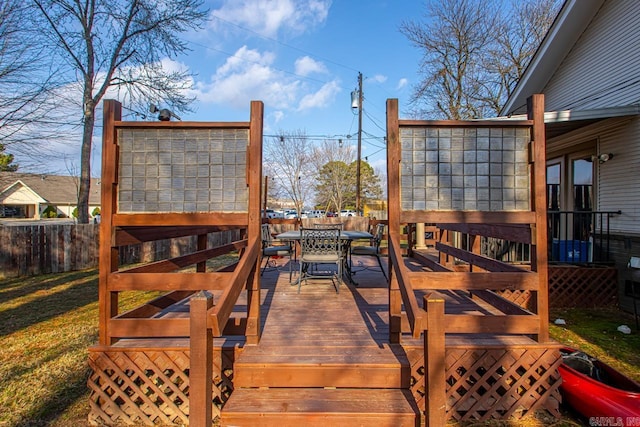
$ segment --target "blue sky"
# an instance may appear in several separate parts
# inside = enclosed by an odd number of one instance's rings
[[[419,19],[425,10],[421,1],[361,0],[207,0],[204,5],[210,10],[209,20],[201,30],[182,35],[192,50],[186,55],[162,62],[165,67],[186,69],[195,75],[192,96],[196,97],[192,113],[180,114],[182,120],[197,121],[245,121],[249,119],[250,100],[261,100],[265,103],[264,136],[301,130],[318,142],[326,138],[341,139],[355,147],[357,143],[358,120],[351,108],[351,91],[356,90],[358,72],[362,73],[364,94],[362,155],[377,171],[386,171],[385,132],[385,102],[387,98],[399,98],[401,111],[407,108],[412,85],[416,83],[420,53],[398,30],[404,20]],[[56,155],[42,153],[31,158],[15,153],[21,172],[79,174],[81,127],[67,131],[64,141],[50,142],[49,147]],[[91,175],[99,178],[101,171],[101,109],[99,109],[92,153]],[[76,84],[64,89],[73,100],[82,99]],[[126,109],[123,113],[123,120],[146,120]],[[110,91],[104,99],[117,97]],[[73,111],[69,117],[76,117],[77,111]],[[155,118],[147,114],[146,121]]]
[[[211,16],[206,28],[187,36],[193,52],[176,60],[196,74],[195,85],[198,100],[194,106],[195,112],[181,116],[183,120],[247,120],[249,116],[249,103],[253,98],[265,102],[265,135],[272,135],[282,131],[304,130],[307,135],[322,139],[326,137],[347,139],[356,144],[358,127],[357,116],[351,111],[351,91],[356,88],[358,71],[363,73],[364,102],[362,155],[376,168],[385,168],[384,134],[385,118],[385,102],[387,98],[399,98],[401,109],[407,106],[412,84],[416,83],[420,53],[399,31],[401,21],[420,18],[425,8],[420,1],[286,0],[225,0],[207,2]]]

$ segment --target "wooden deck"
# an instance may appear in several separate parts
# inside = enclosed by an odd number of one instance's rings
[[[408,351],[422,352],[423,340],[411,338],[409,333],[404,334],[402,345],[389,343],[388,288],[373,258],[357,257],[354,262],[356,273],[353,277],[359,286],[343,285],[337,294],[329,280],[314,281],[303,287],[300,293],[288,282],[288,269],[280,263],[279,270],[273,269],[264,274],[262,284],[262,334],[259,345],[246,345],[234,364],[234,391],[221,412],[221,425],[255,425],[258,419],[260,425],[298,425],[302,422],[311,425],[360,425],[375,421],[375,425],[418,425],[422,419],[411,389],[414,379]],[[448,312],[474,314],[496,313],[496,309],[480,301],[473,300],[455,292],[442,292]],[[522,345],[533,344],[527,337],[487,337],[484,344],[489,346]],[[448,337],[447,346],[466,348],[477,345],[481,337],[473,338],[461,335]],[[407,264],[413,271],[422,268],[415,261],[407,260]]]
[[[343,285],[337,294],[329,281],[305,284],[299,294],[289,281],[289,270],[281,265],[258,278],[261,249],[262,167],[262,102],[252,101],[250,122],[172,123],[122,122],[120,104],[106,101],[103,152],[99,345],[89,349],[91,424],[188,424],[207,427],[216,419],[223,425],[339,425],[440,426],[450,419],[465,421],[518,418],[542,409],[558,417],[560,379],[557,368],[561,361],[557,345],[549,340],[547,247],[534,243],[547,241],[543,101],[537,94],[528,102],[529,119],[502,123],[399,120],[397,100],[387,100],[387,188],[388,192],[387,251],[388,283],[370,258],[354,258],[357,285]],[[211,199],[208,205],[193,205],[188,187],[171,191],[171,206],[152,203],[140,206],[132,204],[133,179],[116,179],[131,171],[135,153],[154,152],[159,133],[163,133],[163,143],[178,153],[195,146],[212,159],[227,158],[225,150],[236,150],[234,168],[209,168],[210,179],[196,181]],[[130,268],[118,265],[118,254],[127,245],[190,235],[196,242],[195,251]],[[505,239],[532,246],[532,263],[527,269],[488,257],[481,252],[481,238]],[[169,293],[124,314],[118,311],[120,291],[157,291]],[[435,245],[438,256],[422,256],[413,245],[419,224],[433,224],[440,230]],[[207,271],[209,259],[234,252],[243,254],[235,265],[216,271]],[[426,170],[419,160],[434,152],[430,145],[436,140],[447,168]],[[237,240],[210,247],[207,235],[226,230],[239,230]],[[156,165],[151,163],[145,188],[160,188]],[[516,297],[529,294],[535,308],[527,310]],[[442,192],[434,195],[425,184],[435,180],[443,186]],[[504,171],[504,179],[491,179],[491,193],[480,183]],[[218,191],[222,179],[236,190],[227,192]],[[464,247],[456,242],[461,233],[470,239]],[[175,158],[197,159],[193,152]],[[186,136],[203,144],[185,144]],[[479,184],[467,192],[467,181]],[[144,200],[155,201],[155,189]],[[195,172],[192,163],[179,164]]]

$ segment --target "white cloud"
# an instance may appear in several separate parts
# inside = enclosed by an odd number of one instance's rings
[[[268,37],[276,37],[281,31],[297,34],[301,34],[314,27],[321,24],[326,20],[332,0],[224,0],[220,8],[213,10],[213,15],[223,20],[228,21]],[[217,26],[215,17],[212,21],[212,25]]]
[[[276,56],[269,52],[261,53],[243,46],[218,69],[212,77],[210,82],[197,82],[196,87],[196,95],[200,101],[205,102],[227,105],[234,108],[245,108],[252,99],[260,99],[273,108],[283,109],[290,108],[294,102],[301,85],[299,81],[288,78],[271,66]]]
[[[317,92],[306,95],[302,98],[299,104],[298,110],[301,111],[314,108],[322,108],[334,100],[336,95],[342,90],[336,80],[324,84]]]
[[[406,78],[401,78],[398,82],[396,89],[401,89],[405,87],[408,83],[408,79]]]
[[[283,118],[288,109],[300,111],[316,108],[322,108],[334,100],[336,95],[341,89],[337,80],[326,83],[316,92],[310,93],[309,85],[303,81],[273,67],[275,56],[272,52],[263,52],[243,46],[239,49],[220,66],[211,77],[210,81],[200,81],[195,84],[195,95],[200,102],[217,104],[239,109],[246,108],[250,101],[257,99],[261,100],[270,108],[277,110],[273,117],[276,123]],[[296,62],[296,66],[307,70],[320,68],[315,61]]]
[[[366,79],[369,81],[377,83],[383,83],[387,80],[387,76],[386,76],[378,74],[372,77]]]
[[[327,73],[327,69],[323,63],[316,61],[308,56],[303,57],[299,58],[295,61],[295,73],[302,76],[307,76],[313,73]]]
[[[285,113],[282,111],[279,110],[272,112],[269,116],[272,120],[274,124],[276,124],[280,122],[285,116]]]

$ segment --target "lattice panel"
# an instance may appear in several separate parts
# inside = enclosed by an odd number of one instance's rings
[[[613,268],[584,268],[568,266],[554,266],[549,268],[549,303],[551,307],[580,307],[587,308],[614,305],[617,300],[617,270]]]
[[[533,292],[528,290],[510,290],[506,289],[502,290],[496,291],[497,294],[527,310],[533,312],[537,312],[536,308],[537,304],[535,297],[537,295]]]
[[[134,424],[141,425],[188,425],[189,405],[189,352],[177,350],[139,350],[132,349],[125,351],[89,351],[89,366],[93,371],[87,383],[91,391],[89,421],[93,425]],[[221,351],[214,351],[214,368],[212,409],[214,418],[219,417],[221,408],[228,398],[232,390],[232,374],[233,352]]]
[[[533,348],[488,349],[446,349],[446,370],[447,418],[459,421],[497,419],[520,418],[537,410],[547,410],[552,416],[560,417],[559,409],[560,399],[559,387],[562,380],[557,370],[562,361],[557,349]],[[409,349],[407,352],[412,368],[411,390],[418,405],[424,411],[424,360],[421,349]]]

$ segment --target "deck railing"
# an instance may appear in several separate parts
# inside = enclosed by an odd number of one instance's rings
[[[607,264],[613,261],[610,255],[610,218],[623,212],[619,211],[548,211],[549,260],[554,263],[573,264]]]

